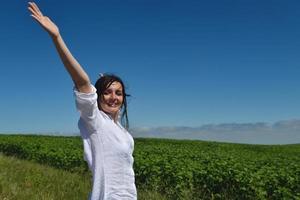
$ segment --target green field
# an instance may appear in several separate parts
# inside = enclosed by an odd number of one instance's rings
[[[29,161],[23,160],[13,157],[7,157],[0,153],[0,199],[3,200],[80,200],[87,199],[87,197],[91,187],[91,177],[89,173],[84,174],[72,173],[67,171],[46,166]],[[163,196],[153,191],[141,190],[138,189],[139,200],[167,200]]]
[[[195,141],[152,139],[143,139],[139,138],[135,139],[134,166],[138,191],[154,191],[170,199],[300,199],[300,144],[290,145],[251,145]],[[86,164],[83,160],[82,143],[79,137],[24,136],[13,135],[0,135],[0,151],[6,155],[12,155],[53,167],[75,175],[86,176],[89,172]],[[87,188],[84,192],[88,192]]]

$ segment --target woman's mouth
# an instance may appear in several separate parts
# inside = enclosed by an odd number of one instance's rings
[[[119,104],[113,103],[112,104],[108,103],[106,104],[110,107],[118,107]]]

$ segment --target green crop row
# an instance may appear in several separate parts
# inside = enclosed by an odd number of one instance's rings
[[[300,145],[252,145],[194,141],[151,139],[135,138],[134,164],[134,168],[137,187],[154,190],[166,195],[171,199],[300,199]],[[61,137],[39,136],[10,136],[0,135],[0,151],[8,155],[13,155],[27,159],[32,160],[66,170],[86,172],[88,169],[86,164],[83,159],[82,143],[80,137]]]
[[[63,169],[71,171],[87,171],[88,169],[86,162],[83,159],[83,146],[81,141],[79,137],[60,137],[28,135],[0,135],[0,151],[7,155],[12,155],[22,159],[33,160],[39,163],[48,165],[56,168]]]
[[[300,198],[300,145],[272,146],[250,145],[226,144],[209,142],[191,141],[176,141],[168,140],[164,141],[154,140],[151,142],[146,139],[137,141],[137,146],[142,148],[136,148],[136,169],[137,177],[144,178],[136,180],[158,188],[152,188],[166,193],[170,196],[177,196],[188,199],[295,199]],[[158,184],[151,184],[154,182]]]

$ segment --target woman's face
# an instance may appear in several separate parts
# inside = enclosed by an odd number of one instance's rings
[[[114,118],[117,115],[119,110],[121,109],[123,101],[123,90],[122,85],[118,82],[115,81],[104,91],[103,96],[100,101],[100,105],[103,111],[113,116]]]

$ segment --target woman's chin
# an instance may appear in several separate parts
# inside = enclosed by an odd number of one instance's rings
[[[114,116],[118,114],[119,108],[104,108],[103,111],[108,114],[112,116]]]

